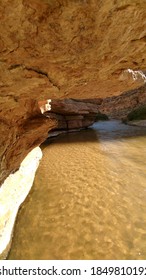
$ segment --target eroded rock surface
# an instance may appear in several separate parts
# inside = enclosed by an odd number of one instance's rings
[[[99,106],[102,102],[102,99],[88,99],[90,100],[85,99],[79,100],[81,99],[66,99],[62,100],[58,99],[52,99],[50,103],[51,105],[51,110],[49,111],[43,112],[45,113],[43,114],[49,118],[53,118],[57,120],[58,122],[58,126],[54,129],[65,130],[69,130],[81,128],[85,128],[91,125],[96,121],[98,120],[97,114],[99,113]],[[42,107],[43,111],[46,111],[45,110],[46,106],[45,102]],[[40,105],[43,102],[39,102]]]
[[[145,26],[146,12],[146,0],[140,0],[60,0],[0,0],[0,119],[0,185],[9,174],[16,171],[27,154],[34,148],[41,144],[48,136],[48,131],[59,129],[69,129],[87,127],[94,122],[96,113],[100,111],[111,116],[123,116],[140,104],[146,101],[145,91],[141,88],[136,91],[134,90],[145,83],[146,57],[146,30]],[[52,104],[52,111],[43,116],[37,101],[53,99]],[[60,99],[74,98],[74,100],[60,101]],[[132,90],[131,92],[121,95],[123,91]],[[90,98],[90,102],[84,99]],[[78,102],[78,98],[83,99]]]
[[[4,1],[0,0],[0,7],[0,124],[1,138],[0,142],[1,174],[0,183],[7,177],[10,172],[14,172],[19,166],[20,163],[29,151],[41,143],[47,137],[48,131],[56,127],[56,120],[45,118],[41,113],[36,101],[58,98],[104,98],[118,95],[125,91],[141,86],[144,82],[143,76],[138,74],[133,74],[132,69],[145,71],[146,67],[145,46],[146,48],[146,31],[145,27],[146,9],[146,0],[130,0],[124,1],[106,0],[102,1],[92,0],[6,0]],[[73,126],[78,123],[79,127],[83,119],[76,118],[68,120],[68,126]],[[73,113],[70,112],[70,119]],[[96,106],[93,102],[92,107]]]
[[[142,105],[146,104],[146,83],[145,85],[137,89],[126,92],[118,96],[111,97],[107,98],[104,99],[99,109],[101,112],[106,114],[110,117],[112,118],[116,118],[121,119],[126,117],[129,113],[135,109],[139,108]]]
[[[131,73],[125,72],[126,69],[141,70],[146,70],[146,64],[145,50],[146,42],[146,30],[145,26],[146,10],[146,0],[103,0],[101,1],[95,0],[11,0],[0,1],[0,16],[1,20],[0,31],[0,86],[2,94],[12,92],[16,95],[21,95],[34,97],[39,99],[67,97],[82,98],[105,97],[119,94],[126,90],[134,88],[144,83],[140,77],[137,82],[133,80]]]
[[[37,102],[33,99],[26,98],[26,99],[17,97],[17,99],[10,95],[9,95],[2,99],[1,105],[0,116],[1,131],[2,131],[0,151],[1,159],[1,182],[11,173],[16,171],[24,157],[34,148],[42,143],[48,136],[48,132],[53,130],[57,130],[61,129],[70,130],[78,128],[84,128],[89,126],[93,124],[99,111],[99,105],[102,101],[102,99],[92,100],[81,100],[66,99],[62,100],[58,99],[42,101]],[[43,113],[42,115],[41,110]]]
[[[57,126],[57,121],[54,119],[48,119],[42,115],[39,107],[37,102],[33,99],[29,99],[19,98],[15,99],[10,95],[5,97],[1,98],[0,107],[0,129],[1,133],[0,142],[0,168],[1,172],[0,179],[0,183],[11,173],[16,171],[24,158],[32,149],[40,145],[47,137],[49,131]]]

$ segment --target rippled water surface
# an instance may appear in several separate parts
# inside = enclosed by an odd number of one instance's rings
[[[81,132],[63,135],[57,138],[52,142],[42,146],[44,156],[39,166],[32,190],[19,212],[15,228],[11,251],[9,255],[9,259],[146,259],[146,129],[124,125],[117,121],[112,121],[108,122],[98,122],[90,129]]]

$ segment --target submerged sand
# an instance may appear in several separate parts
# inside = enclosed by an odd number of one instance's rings
[[[11,242],[12,234],[15,221],[19,208],[22,203],[25,199],[29,192],[32,186],[36,171],[38,167],[40,159],[42,158],[42,153],[41,148],[37,147],[31,151],[26,157],[21,164],[19,170],[13,174],[10,175],[4,182],[0,189],[0,259],[5,259],[9,250]]]

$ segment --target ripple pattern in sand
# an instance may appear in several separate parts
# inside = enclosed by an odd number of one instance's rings
[[[146,173],[145,169],[146,161],[145,145],[146,141],[146,134],[135,131],[122,127],[117,122],[113,124],[113,133],[100,123],[99,127],[95,126],[91,129],[77,133],[67,135],[63,135],[55,139],[55,141],[47,145],[43,145],[43,158],[37,172],[33,188],[30,194],[20,210],[15,228],[14,237],[9,259],[102,259],[146,259]]]

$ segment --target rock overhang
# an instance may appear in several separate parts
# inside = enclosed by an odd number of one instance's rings
[[[1,173],[3,179],[11,172],[18,168],[17,162],[21,162],[22,160],[30,150],[40,144],[47,136],[48,130],[56,127],[56,123],[54,119],[47,120],[41,113],[37,102],[42,100],[67,99],[80,99],[97,98],[102,100],[113,96],[119,96],[122,92],[137,88],[144,84],[143,73],[145,74],[146,64],[145,52],[146,44],[146,32],[145,28],[146,8],[146,4],[145,0],[137,0],[119,1],[110,0],[100,1],[95,0],[79,1],[75,1],[61,0],[57,1],[45,0],[17,0],[13,1],[7,0],[1,3],[0,12],[1,18],[0,35],[0,109],[1,143],[0,147],[1,155]],[[114,100],[113,105],[118,104]],[[69,109],[72,110],[73,103]],[[96,105],[92,103],[92,108]]]

